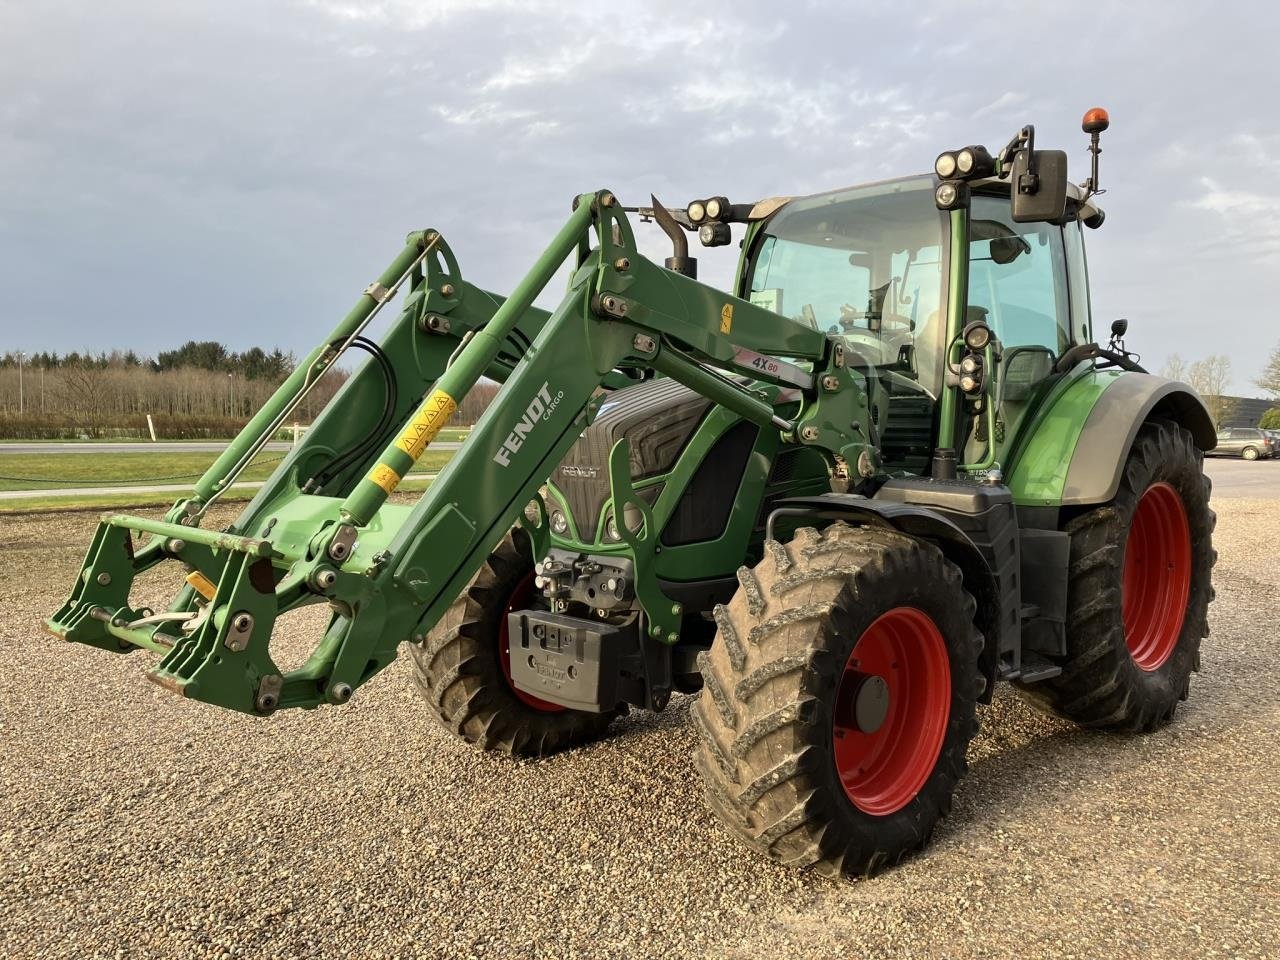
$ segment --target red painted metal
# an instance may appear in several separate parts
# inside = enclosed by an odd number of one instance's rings
[[[847,797],[860,811],[875,816],[886,816],[903,808],[915,798],[935,768],[945,736],[951,705],[951,673],[946,642],[934,621],[920,609],[904,606],[891,609],[875,620],[861,635],[850,654],[837,689],[833,713],[833,750],[836,767]],[[883,723],[871,734],[859,730],[854,722],[853,696],[864,675],[880,676],[888,683],[889,707]]]
[[[1122,617],[1127,645],[1134,662],[1143,670],[1154,671],[1166,662],[1175,649],[1183,627],[1190,589],[1192,564],[1189,526],[1185,508],[1177,491],[1167,482],[1156,482],[1144,492],[1132,518],[1125,547],[1122,588]]]

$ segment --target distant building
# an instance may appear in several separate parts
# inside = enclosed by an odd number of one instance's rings
[[[1224,398],[1235,403],[1230,415],[1226,417],[1222,426],[1246,426],[1251,427],[1256,426],[1263,414],[1269,409],[1280,406],[1280,400],[1261,398],[1252,398],[1228,396]]]

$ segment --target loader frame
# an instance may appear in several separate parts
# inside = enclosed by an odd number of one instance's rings
[[[58,637],[116,651],[147,647],[163,655],[148,677],[181,695],[248,713],[341,702],[395,658],[399,642],[426,635],[512,524],[524,524],[539,557],[548,545],[547,513],[538,488],[591,420],[605,390],[657,373],[676,379],[746,420],[780,432],[784,442],[810,445],[827,457],[834,477],[848,479],[850,463],[875,471],[877,451],[868,441],[869,397],[844,361],[842,344],[823,333],[651,263],[639,253],[627,218],[611,191],[580,195],[568,220],[509,298],[503,299],[463,283],[455,258],[437,230],[418,231],[327,339],[308,356],[162,523],[124,515],[103,517],[72,595],[46,625]],[[376,365],[365,365],[233,525],[220,533],[196,526],[313,385],[407,283],[405,306],[383,341],[400,397],[422,398],[395,411],[395,433],[330,476],[322,468],[344,441],[370,428],[358,417],[344,425],[376,386]],[[651,564],[657,534],[650,507],[631,487],[625,440],[609,456],[614,507],[636,509],[645,521],[621,534],[636,564],[636,595],[643,612],[644,635],[667,645],[678,642],[683,608],[664,594]],[[504,382],[500,394],[423,497],[411,506],[385,503],[477,381],[484,375]],[[293,609],[324,602],[333,610],[326,632],[303,667],[282,673],[270,655],[270,639],[276,619]],[[166,613],[130,606],[129,591],[137,574],[168,558],[187,566],[188,580]],[[567,294],[550,315],[532,306],[535,299],[567,258],[574,266]],[[789,421],[777,416],[770,387],[800,392],[799,412]],[[726,375],[749,372],[750,383]],[[133,534],[151,535],[136,547]]]

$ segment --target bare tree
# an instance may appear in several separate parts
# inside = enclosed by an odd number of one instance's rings
[[[1229,358],[1223,355],[1212,355],[1191,364],[1188,371],[1187,381],[1201,396],[1209,410],[1214,425],[1220,428],[1225,420],[1233,414],[1237,405],[1236,400],[1225,395],[1231,377]]]
[[[101,433],[102,427],[110,418],[113,405],[111,371],[107,368],[85,363],[64,367],[59,388],[59,396],[66,410],[74,417],[76,425],[91,438],[97,438]]]
[[[1173,380],[1187,382],[1189,374],[1189,365],[1179,354],[1173,353],[1166,361],[1160,371],[1160,376]]]
[[[1253,381],[1256,385],[1276,398],[1280,398],[1280,344],[1278,344],[1271,353],[1261,375]]]

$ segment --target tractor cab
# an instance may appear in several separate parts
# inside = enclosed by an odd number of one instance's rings
[[[1090,342],[1091,324],[1082,222],[1100,222],[1101,214],[1081,189],[1069,184],[1064,214],[1051,222],[1018,222],[1013,215],[1009,181],[991,177],[970,184],[967,207],[958,211],[968,243],[956,246],[951,211],[939,208],[936,198],[942,179],[917,176],[791,199],[749,233],[738,291],[744,299],[843,339],[853,360],[888,398],[877,419],[887,469],[926,475],[939,432],[943,391],[954,386],[973,399],[964,404],[956,444],[961,463],[999,462],[1012,448],[1025,413],[1070,349]],[[968,298],[960,334],[971,325],[990,330],[993,364],[967,371],[947,328],[948,285],[963,277]]]

